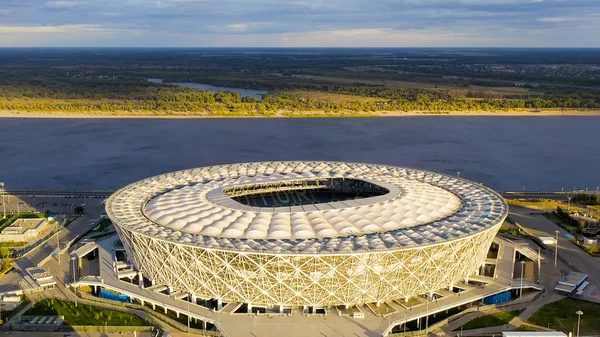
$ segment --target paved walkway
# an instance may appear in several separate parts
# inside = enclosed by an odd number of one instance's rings
[[[559,266],[556,272],[568,272],[572,270],[581,271],[589,275],[588,279],[593,284],[600,288],[600,264],[596,258],[592,257],[572,243],[565,235],[566,231],[543,216],[541,211],[524,208],[514,207],[510,207],[510,217],[531,231],[533,235],[539,236],[556,237],[556,231],[560,231],[559,238],[558,252],[559,262],[563,262],[563,267]],[[548,260],[547,267],[554,269],[554,256],[551,256],[550,260]],[[551,250],[555,247],[549,247]]]
[[[536,301],[531,303],[505,307],[501,310],[497,309],[483,311],[466,315],[452,322],[441,330],[448,336],[473,336],[498,333],[508,330],[513,330],[523,325],[528,325],[543,330],[547,329],[547,328],[528,323],[525,322],[543,306],[549,303],[562,299],[564,297],[557,294],[551,293],[548,296],[542,297]],[[524,309],[519,315],[511,320],[508,324],[499,326],[476,329],[457,331],[452,330],[459,330],[461,326],[478,317],[488,315],[496,312],[505,311],[516,310],[519,309]]]
[[[25,256],[16,261],[16,265],[23,271],[30,267],[35,267],[46,260],[56,249],[59,244],[62,250],[66,244],[85,233],[87,231],[95,226],[97,224],[93,220],[97,219],[103,208],[101,199],[90,199],[86,204],[86,210],[85,214],[76,220],[67,227],[63,228],[58,234],[58,241],[56,235],[30,252]]]

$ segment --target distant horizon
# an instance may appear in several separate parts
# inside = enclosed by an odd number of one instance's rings
[[[263,47],[252,46],[248,47],[244,46],[0,46],[0,50],[3,49],[252,49],[256,50],[265,49],[275,49],[290,50],[297,49],[338,50],[344,50],[361,49],[368,50],[379,49],[386,50],[419,49],[438,50],[442,49],[447,50],[463,49],[476,50],[565,50],[600,50],[600,47],[531,47],[489,46],[483,47],[471,46],[465,46],[445,47],[441,46],[413,47],[373,47],[349,46],[319,47],[302,46],[298,47],[288,46],[279,47],[275,46],[261,46]]]
[[[137,47],[206,48],[210,47],[277,48],[315,47],[408,48],[474,48],[573,48],[600,47],[600,23],[600,2],[596,0],[322,0],[168,0],[2,0],[0,7],[0,47]]]

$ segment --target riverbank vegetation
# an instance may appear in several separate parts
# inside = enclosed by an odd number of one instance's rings
[[[458,90],[387,88],[329,86],[320,86],[316,88],[305,88],[301,91],[279,91],[266,95],[260,102],[250,96],[242,97],[239,93],[223,92],[214,93],[200,90],[146,82],[142,80],[112,81],[108,83],[94,80],[62,80],[30,81],[0,84],[0,111],[46,112],[110,112],[121,113],[148,112],[167,115],[181,113],[212,115],[246,115],[269,116],[282,112],[289,115],[297,113],[367,113],[396,111],[437,113],[442,114],[454,112],[493,112],[548,109],[600,109],[600,94],[584,93],[565,95],[550,95],[503,98],[481,98],[474,92]]]
[[[564,75],[565,83],[558,83],[556,74],[551,81],[542,67],[527,75],[493,75],[487,72],[497,68],[481,68],[481,63],[491,62],[487,57],[455,56],[450,61],[435,54],[409,65],[402,53],[412,54],[408,51],[386,57],[361,51],[325,52],[313,55],[280,53],[250,55],[217,51],[197,54],[166,50],[159,53],[104,51],[103,56],[90,51],[72,52],[56,50],[47,52],[42,61],[38,58],[13,57],[0,54],[0,111],[28,112],[99,113],[112,113],[116,115],[269,116],[332,116],[337,115],[356,116],[402,112],[445,114],[456,112],[501,112],[518,111],[535,113],[550,109],[561,111],[600,109],[600,84]],[[193,82],[242,88],[264,89],[270,92],[261,99],[223,91],[217,93],[159,83],[149,82],[147,78],[160,78],[167,82]],[[513,56],[507,54],[493,61],[509,62]],[[470,74],[474,77],[457,77],[455,73]],[[36,51],[21,51],[24,57]],[[531,60],[520,55],[518,61]],[[474,70],[484,72],[485,76],[477,75]]]

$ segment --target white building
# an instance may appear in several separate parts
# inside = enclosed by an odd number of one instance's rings
[[[9,226],[0,232],[0,242],[28,242],[35,239],[48,229],[50,228],[50,220],[43,218],[35,218],[33,219],[17,219]]]
[[[106,211],[112,221],[135,268],[152,283],[168,286],[170,290],[189,293],[192,298],[214,299],[218,302],[240,302],[252,306],[287,308],[304,306],[314,308],[338,305],[349,306],[407,299],[414,296],[452,287],[477,271],[484,261],[493,239],[507,215],[508,208],[503,198],[492,190],[475,183],[442,174],[391,166],[340,162],[266,162],[216,166],[169,173],[136,182],[114,193],[106,204]]]

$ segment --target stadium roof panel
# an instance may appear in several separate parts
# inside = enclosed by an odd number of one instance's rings
[[[465,180],[430,172],[391,166],[333,162],[264,162],[215,166],[175,172],[146,179],[130,185],[116,192],[107,202],[107,211],[113,221],[140,234],[162,238],[169,241],[191,244],[214,249],[264,251],[283,253],[335,253],[392,249],[431,244],[464,237],[495,225],[506,217],[507,207],[503,199],[496,193],[482,186]],[[223,191],[240,185],[284,184],[288,182],[334,178],[353,179],[373,184],[388,190],[386,194],[358,199],[276,207],[252,207],[234,200]]]

